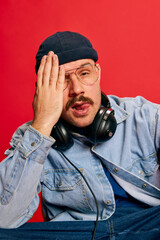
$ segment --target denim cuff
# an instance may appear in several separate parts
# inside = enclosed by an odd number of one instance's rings
[[[29,126],[27,130],[26,130],[22,139],[18,144],[16,148],[19,152],[21,157],[24,158],[28,158],[31,154],[35,154],[34,155],[31,160],[33,160],[43,163],[49,152],[51,146],[55,143],[55,139],[51,138],[53,137],[48,137],[43,135],[31,126]]]

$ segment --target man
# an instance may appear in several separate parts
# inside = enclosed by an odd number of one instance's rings
[[[4,228],[16,228],[27,222],[36,210],[39,203],[38,194],[42,187],[42,208],[45,221],[74,221],[78,220],[89,221],[95,221],[98,210],[98,220],[110,220],[110,236],[113,235],[113,229],[122,229],[120,234],[129,231],[136,237],[135,232],[140,235],[140,231],[152,230],[152,234],[158,234],[160,219],[157,215],[160,203],[160,181],[158,157],[160,138],[160,118],[159,105],[153,104],[141,97],[121,99],[115,96],[104,97],[101,93],[100,84],[100,77],[101,71],[100,66],[97,62],[98,56],[88,39],[78,33],[68,32],[59,32],[47,38],[41,45],[36,56],[37,87],[33,103],[34,115],[33,121],[25,124],[16,131],[11,141],[11,148],[5,153],[9,156],[0,164],[0,226]],[[149,216],[153,216],[149,223],[150,229],[147,224],[141,230],[142,220],[149,221]],[[99,134],[101,127],[106,129],[104,135],[104,130]],[[112,111],[110,104],[115,113],[115,120]],[[104,98],[102,102],[101,96]]]

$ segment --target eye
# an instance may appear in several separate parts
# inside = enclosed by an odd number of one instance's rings
[[[85,77],[89,75],[90,73],[90,71],[86,70],[84,70],[80,72],[79,75],[81,77]]]
[[[84,71],[80,74],[84,76],[88,74],[90,74],[86,71]]]

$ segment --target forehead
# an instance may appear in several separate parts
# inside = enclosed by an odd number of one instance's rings
[[[89,63],[93,64],[94,62],[94,60],[90,59],[82,59],[74,61],[67,63],[63,64],[64,70],[67,71],[77,68],[78,68],[83,65]]]

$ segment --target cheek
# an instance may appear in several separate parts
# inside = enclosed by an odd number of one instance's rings
[[[96,102],[98,105],[101,101],[101,89],[98,83],[97,86],[90,91],[91,92],[91,96],[94,102]]]
[[[61,117],[62,115],[62,117],[67,115],[68,113],[68,111],[66,111],[66,106],[69,100],[68,93],[67,91],[64,91],[63,98],[63,107]]]
[[[65,120],[69,119],[68,118],[67,111],[66,113],[65,107],[64,107],[61,114],[61,118]]]
[[[67,112],[65,107],[66,105],[66,103],[64,103],[61,116],[67,115],[66,114]]]
[[[67,91],[64,91],[63,94],[63,110],[64,110],[67,103],[69,99],[68,100],[68,95]]]

